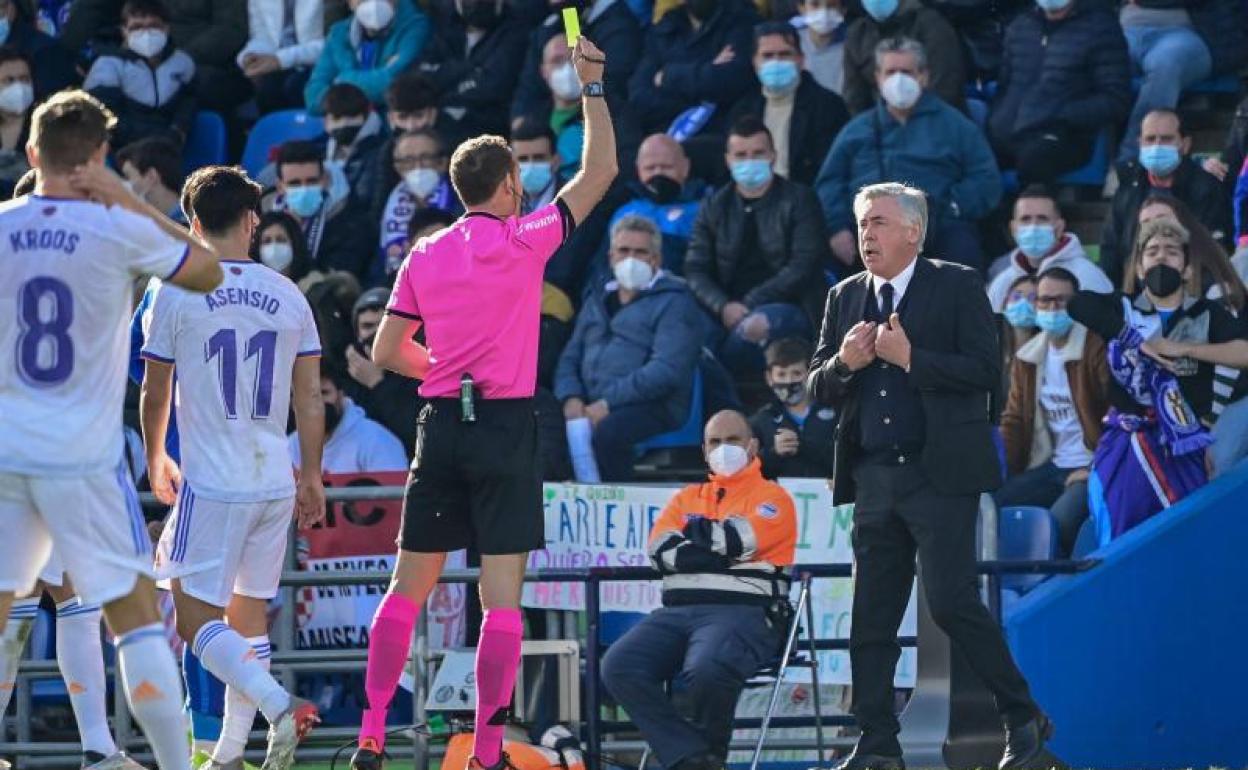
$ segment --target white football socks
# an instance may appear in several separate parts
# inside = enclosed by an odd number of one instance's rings
[[[225,764],[239,757],[244,753],[248,739],[257,711],[257,704],[235,687],[227,686],[222,731],[212,757],[218,763]],[[245,640],[256,654],[256,661],[266,672],[270,670],[271,648],[269,639],[267,635],[246,638]]]
[[[131,711],[153,749],[160,770],[190,770],[185,718],[182,709],[183,701],[182,684],[177,665],[167,640],[164,626],[158,622],[131,630],[117,638],[117,648],[123,682]]]
[[[259,660],[257,651],[237,632],[221,621],[210,621],[201,627],[195,637],[193,647],[195,653],[203,665],[229,688],[236,689],[244,696],[254,702],[271,724],[290,707],[291,697],[280,684],[268,672],[266,662],[263,666]]]
[[[56,654],[59,668],[69,694],[84,752],[96,752],[106,757],[116,753],[117,749],[108,724],[106,705],[106,680],[100,627],[101,611],[99,605],[82,605],[76,597],[57,605],[56,626]]]

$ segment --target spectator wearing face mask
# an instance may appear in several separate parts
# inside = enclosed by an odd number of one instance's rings
[[[530,213],[551,203],[557,191],[567,179],[562,172],[562,158],[556,147],[556,138],[548,123],[534,118],[524,118],[513,127],[511,134],[511,144],[513,153],[519,166],[520,179],[525,195],[521,208],[522,215]]]
[[[751,428],[758,442],[763,475],[768,478],[831,478],[834,470],[833,452],[838,413],[832,408],[815,404],[805,386],[813,349],[808,341],[795,338],[776,340],[768,346],[765,352],[766,365],[765,380],[774,397],[750,419]]]
[[[771,340],[794,336],[808,338],[813,334],[808,309],[817,304],[818,273],[826,254],[826,237],[816,198],[810,188],[774,175],[774,147],[770,133],[760,118],[748,115],[734,124],[727,140],[725,159],[734,180],[708,198],[698,215],[685,261],[685,273],[699,302],[719,325],[716,343],[720,360],[735,373],[753,373],[764,369],[763,349]]]
[[[250,255],[252,259],[280,273],[300,285],[301,291],[307,289],[301,283],[309,271],[309,257],[302,231],[297,221],[285,212],[271,211],[262,214],[256,229]]]
[[[407,233],[410,220],[417,211],[428,209],[440,210],[457,217],[463,211],[448,179],[448,157],[441,139],[432,129],[420,129],[400,135],[393,145],[393,170],[399,177],[399,181],[392,189],[380,214],[379,226],[380,240],[378,257],[369,276],[368,283],[378,285],[389,282],[397,271],[409,248]]]
[[[1088,515],[1087,481],[1093,454],[1101,436],[1101,422],[1108,410],[1109,374],[1104,340],[1072,320],[1065,307],[1080,286],[1076,275],[1061,267],[1051,267],[1039,273],[1036,319],[1040,332],[1018,352],[1011,367],[1008,396],[1000,421],[1009,478],[993,495],[997,506],[1039,506],[1049,509],[1058,524],[1060,556],[1071,555],[1080,527]]]
[[[364,410],[366,416],[382,426],[399,439],[409,457],[413,450],[417,427],[417,416],[422,403],[417,393],[419,382],[379,367],[370,359],[373,340],[389,297],[389,288],[377,287],[362,293],[352,307],[352,327],[355,337],[345,351],[346,370],[348,377],[342,388],[348,398]]]
[[[1035,275],[1059,267],[1071,272],[1078,280],[1080,288],[1100,293],[1111,293],[1114,287],[1102,270],[1088,258],[1077,235],[1067,229],[1057,201],[1043,186],[1031,186],[1021,192],[1014,204],[1009,228],[1017,247],[998,260],[1001,268],[992,279],[987,288],[989,300],[994,312],[1004,312],[1008,287],[1021,275]]]
[[[151,138],[141,140],[121,148],[116,155],[117,166],[135,194],[176,222],[186,225],[187,221],[180,196],[184,180],[179,148],[164,138]]]
[[[626,101],[628,79],[640,59],[643,38],[641,27],[626,0],[545,0],[552,12],[530,35],[523,67],[511,106],[512,121],[529,116],[549,114],[553,106],[551,93],[542,87],[544,81],[543,68],[546,47],[552,38],[565,36],[561,12],[562,8],[575,8],[579,16],[582,33],[591,40],[604,52],[607,61],[604,80],[607,95],[615,104]]]
[[[36,98],[42,99],[57,91],[70,86],[78,81],[78,76],[74,69],[74,58],[58,45],[55,39],[26,21],[19,12],[17,0],[0,0],[0,46],[5,46],[24,58],[33,74],[31,81]]]
[[[872,108],[880,95],[879,86],[877,49],[881,42],[893,38],[907,38],[918,42],[926,53],[928,78],[925,88],[954,108],[964,111],[966,72],[961,43],[953,27],[938,11],[923,6],[920,0],[863,0],[864,15],[849,23],[844,47],[844,97],[851,112],[857,114]]]
[[[501,0],[454,0],[453,11],[438,18],[434,37],[419,61],[419,70],[430,78],[438,90],[442,122],[440,126],[450,146],[455,146],[464,140],[482,134],[506,135],[511,105],[527,44],[527,28],[513,20],[509,4]]]
[[[619,482],[632,479],[635,444],[648,437],[676,428],[688,417],[692,381],[703,337],[701,313],[685,282],[660,270],[661,239],[658,230],[649,219],[633,216],[620,219],[612,229],[610,260],[614,279],[592,291],[576,319],[572,337],[559,360],[555,378],[555,396],[562,402],[577,480]]]
[[[364,409],[347,396],[347,390],[350,386],[349,377],[322,359],[321,370],[321,395],[324,402],[324,417],[325,439],[322,467],[326,473],[356,473],[407,470],[408,457],[400,440],[382,425],[366,416]],[[297,467],[301,461],[298,432],[289,435],[289,444],[292,463]],[[406,400],[414,401],[410,395]]]
[[[13,48],[4,45],[0,50],[0,196],[7,199],[18,181],[30,168],[26,157],[25,148],[29,132],[29,118],[34,96],[30,64],[26,57]]]
[[[161,0],[127,0],[121,14],[125,42],[121,51],[96,58],[82,86],[112,110],[119,120],[112,136],[116,146],[124,146],[143,138],[162,137],[181,147],[191,126],[197,106],[195,91],[196,65],[188,54],[174,46],[169,39],[170,13]]]
[[[876,47],[876,79],[882,99],[875,107],[854,117],[836,137],[815,182],[831,238],[831,248],[843,267],[854,265],[857,249],[851,205],[855,191],[872,184],[903,178],[926,192],[930,217],[923,255],[960,263],[982,270],[985,263],[976,223],[996,206],[1001,194],[1000,174],[991,150],[981,131],[971,120],[929,90],[930,74],[925,48],[915,40],[902,38],[884,40]]]
[[[1038,331],[1036,320],[1037,281],[1035,275],[1025,274],[1016,278],[1008,286],[1000,316],[999,334],[1002,364],[1002,393],[1008,392],[1010,386],[1009,377],[1010,368],[1017,353]]]
[[[340,166],[325,163],[322,149],[314,142],[289,142],[279,147],[275,164],[277,175],[277,196],[270,202],[273,209],[289,213],[298,223],[307,243],[312,269],[328,272],[338,270],[347,272],[362,281],[371,268],[376,252],[371,245],[376,243],[376,221],[370,219],[367,212],[350,202],[348,183]]]
[[[761,90],[744,96],[733,109],[733,118],[749,114],[762,116],[776,143],[775,173],[792,181],[811,186],[835,137],[850,118],[845,103],[837,94],[820,86],[811,74],[803,71],[804,63],[797,32],[786,22],[766,22],[755,27],[753,64]]]
[[[324,47],[325,28],[323,0],[299,0],[277,3],[270,0],[247,0],[250,39],[236,57],[237,66],[251,81],[261,114],[283,109],[303,107],[303,91],[310,74]]]
[[[667,131],[674,121],[692,108],[705,104],[711,108],[681,128],[682,133],[692,135],[703,131],[712,132],[726,128],[730,108],[749,89],[751,68],[749,57],[752,41],[752,30],[758,19],[755,7],[744,0],[686,0],[683,4],[671,9],[645,33],[643,56],[628,83],[629,101],[647,133]]]
[[[799,30],[800,43],[805,68],[820,86],[839,95],[844,95],[844,52],[847,26],[845,22],[843,3],[839,0],[803,0],[797,4],[800,16],[794,18],[793,23]]]
[[[1150,194],[1162,193],[1183,201],[1222,246],[1229,246],[1232,230],[1231,212],[1221,183],[1190,157],[1191,138],[1185,130],[1180,114],[1168,109],[1158,109],[1145,116],[1140,132],[1138,159],[1119,166],[1119,181],[1102,234],[1100,264],[1116,285],[1121,285],[1129,235],[1133,231],[1140,206]]]
[[[662,268],[671,274],[682,275],[686,253],[694,224],[703,201],[706,188],[704,183],[690,179],[690,162],[681,145],[665,133],[649,135],[639,148],[636,163],[637,182],[633,184],[633,191],[639,195],[618,208],[611,222],[612,226],[624,216],[639,215],[648,218],[657,225],[662,236]]]
[[[337,83],[327,90],[321,104],[324,115],[326,163],[340,166],[347,179],[354,202],[365,205],[372,200],[375,187],[381,182],[376,177],[377,157],[384,143],[382,118],[372,107],[367,97],[359,87],[348,83]]]
[[[1114,15],[1093,0],[1035,0],[1036,7],[1022,12],[1007,26],[996,94],[990,113],[987,129],[999,154],[1017,169],[1021,183],[1052,183],[1062,174],[1087,163],[1099,134],[1108,126],[1115,126],[1126,117],[1130,103],[1130,74],[1125,39]]]
[[[318,113],[326,91],[335,83],[350,83],[360,88],[373,105],[381,106],[388,86],[394,78],[420,56],[429,35],[429,22],[424,13],[409,0],[349,0],[352,16],[333,25],[304,91],[304,103],[310,112]]]

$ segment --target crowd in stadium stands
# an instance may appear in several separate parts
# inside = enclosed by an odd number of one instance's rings
[[[902,180],[926,191],[931,214],[924,254],[980,270],[1001,327],[1003,379],[997,401],[1004,482],[997,503],[1050,507],[1066,553],[1089,518],[1105,542],[1248,455],[1248,323],[1243,319],[1248,252],[1248,99],[1240,105],[1221,156],[1197,156],[1185,93],[1212,78],[1236,78],[1248,61],[1248,14],[1242,0],[1006,0],[286,0],[0,0],[0,192],[10,193],[28,168],[24,148],[32,105],[59,89],[80,84],[119,114],[112,163],[138,194],[180,222],[185,152],[200,113],[213,110],[225,121],[229,162],[237,162],[253,126],[270,113],[297,109],[324,121],[321,135],[298,134],[274,145],[255,175],[267,188],[252,257],[295,280],[314,307],[326,353],[322,387],[329,421],[326,467],[332,470],[400,469],[413,452],[419,384],[378,368],[368,355],[391,282],[410,246],[463,214],[447,174],[449,156],[462,140],[487,131],[509,137],[519,166],[527,213],[549,202],[579,169],[584,138],[579,84],[557,10],[577,7],[583,31],[607,54],[605,90],[617,127],[621,179],[548,263],[542,305],[538,407],[547,478],[622,482],[633,478],[637,444],[685,425],[691,408],[751,407],[764,475],[827,477],[838,415],[801,388],[828,285],[860,269],[852,196],[864,184]],[[1066,216],[1075,197],[1062,176],[1089,169],[1111,200],[1098,244],[1082,242]],[[1150,463],[1130,465],[1133,445]]]

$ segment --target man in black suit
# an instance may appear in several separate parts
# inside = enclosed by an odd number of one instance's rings
[[[850,647],[854,714],[863,732],[853,753],[837,770],[896,770],[903,768],[892,684],[900,649],[896,637],[914,579],[916,552],[922,566],[928,604],[934,620],[964,653],[975,671],[992,692],[1006,727],[1007,743],[999,768],[1026,767],[1039,756],[1052,729],[1013,661],[1001,631],[979,599],[975,568],[975,545],[979,494],[1000,485],[1001,474],[991,434],[990,399],[1000,380],[1000,359],[992,313],[978,273],[959,265],[918,258],[928,219],[924,192],[904,185],[888,183],[863,187],[854,200],[860,251],[867,270],[831,288],[807,386],[815,398],[836,408],[842,415],[835,446],[834,503],[855,502],[853,538],[855,576]]]

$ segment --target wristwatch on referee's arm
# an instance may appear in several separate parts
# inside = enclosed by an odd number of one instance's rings
[[[604,97],[605,93],[602,81],[596,81],[584,84],[582,91],[582,95],[585,97]]]

